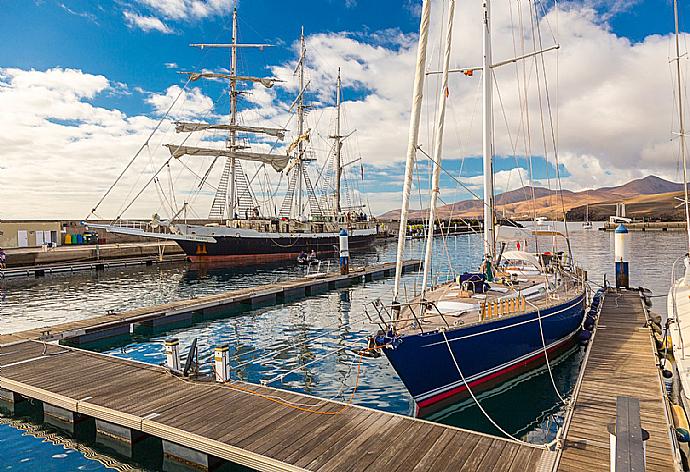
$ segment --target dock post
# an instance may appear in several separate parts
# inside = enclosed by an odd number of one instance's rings
[[[340,271],[341,275],[349,274],[349,253],[348,234],[347,230],[343,228],[340,232],[339,236],[340,248]]]
[[[628,252],[628,245],[629,233],[627,229],[623,224],[619,224],[615,231],[614,240],[615,263],[616,283],[616,288],[629,288],[629,275]]]
[[[169,369],[176,371],[180,371],[180,363],[179,344],[179,340],[176,338],[172,338],[165,341],[166,365]]]
[[[216,382],[224,382],[228,381],[230,376],[229,361],[229,349],[228,345],[222,345],[214,348],[214,368],[215,378]]]

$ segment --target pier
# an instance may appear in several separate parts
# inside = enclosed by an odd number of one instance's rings
[[[538,470],[545,450],[486,435],[390,413],[238,381],[222,383],[193,381],[174,376],[165,368],[67,347],[31,341],[0,345],[0,400],[10,410],[28,399],[41,401],[45,421],[68,430],[94,422],[97,440],[126,453],[146,437],[161,442],[166,459],[208,470],[221,459],[262,471],[355,470],[383,467],[387,470],[488,471],[498,470],[521,472]]]
[[[138,327],[159,328],[210,319],[229,311],[245,311],[254,307],[295,300],[310,295],[367,281],[371,281],[394,275],[396,264],[391,262],[356,268],[352,268],[349,274],[342,275],[338,272],[330,272],[276,282],[271,284],[239,289],[217,294],[176,301],[164,304],[144,307],[120,313],[114,312],[86,319],[33,329],[0,336],[0,344],[27,339],[38,339],[46,341],[66,341],[78,345],[118,336],[128,335]],[[403,272],[416,271],[421,267],[421,262],[417,260],[403,261]]]
[[[574,406],[565,418],[563,447],[559,453],[555,470],[562,472],[609,471],[610,447],[608,425],[616,423],[617,397],[625,396],[639,399],[641,427],[649,433],[645,455],[647,472],[677,470],[671,437],[675,434],[662,387],[655,345],[639,292],[632,290],[624,290],[618,293],[611,290],[606,295],[594,336],[588,347],[587,353],[573,397]]]
[[[25,247],[6,249],[8,269],[13,268],[32,266],[44,266],[61,264],[66,265],[90,261],[120,260],[131,258],[157,257],[165,255],[183,255],[181,248],[173,241],[160,240],[155,242],[132,242],[100,244],[63,245],[55,247],[46,246],[32,247]]]
[[[138,266],[151,266],[155,264],[182,262],[186,260],[186,255],[182,254],[173,254],[171,255],[135,257],[130,257],[122,259],[98,259],[87,261],[67,261],[58,263],[13,267],[5,269],[0,269],[0,280],[5,279],[23,277],[42,277],[51,274],[70,273],[88,271],[102,271],[107,269]]]

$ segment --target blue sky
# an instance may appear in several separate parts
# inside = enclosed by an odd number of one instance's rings
[[[182,86],[186,80],[176,71],[225,68],[229,64],[227,51],[188,48],[190,42],[230,42],[231,2],[226,0],[2,0],[0,55],[0,90],[17,110],[27,111],[31,93],[21,93],[22,79],[30,71],[77,69],[84,90],[71,95],[68,82],[54,87],[46,100],[65,100],[65,108],[52,114],[37,112],[17,120],[6,107],[4,119],[21,128],[14,134],[30,137],[46,134],[38,123],[50,122],[57,142],[71,144],[70,156],[79,161],[79,149],[84,149],[84,162],[98,166],[98,159],[95,138],[107,128],[107,143],[128,142],[119,155],[113,152],[97,167],[103,173],[90,192],[79,190],[66,212],[80,215],[89,204],[76,202],[95,200],[137,149],[136,143],[159,117],[174,85]],[[240,0],[239,7],[240,42],[274,43],[275,47],[242,54],[239,72],[263,75],[290,74],[296,55],[295,42],[303,25],[311,46],[311,80],[321,89],[312,91],[309,98],[317,104],[310,119],[320,119],[319,109],[329,110],[334,69],[343,64],[345,107],[350,110],[350,129],[357,129],[359,149],[352,154],[365,156],[368,191],[381,194],[376,212],[394,207],[399,192],[411,85],[410,65],[418,23],[419,1],[407,0],[284,1]],[[675,162],[668,148],[672,81],[668,66],[668,38],[656,42],[652,35],[668,35],[673,29],[670,1],[585,0],[559,3],[564,21],[562,42],[564,74],[581,72],[566,61],[570,57],[595,78],[581,78],[582,90],[561,89],[564,123],[592,124],[561,140],[561,176],[576,189],[616,183],[650,173],[676,178]],[[585,118],[579,110],[596,108],[601,98],[592,99],[594,87],[605,98],[613,96],[602,83],[611,74],[586,49],[601,43],[603,56],[619,57],[643,71],[655,70],[644,61],[659,56],[659,86],[649,91],[649,84],[640,80],[630,84],[632,96],[645,95],[634,87],[646,87],[647,94],[658,94],[665,106],[652,119],[665,122],[653,135],[639,136],[650,127],[631,119],[625,94],[610,100],[622,106],[599,124],[602,114]],[[39,183],[56,196],[69,173],[50,173],[51,156],[40,154],[32,160],[0,156],[0,174],[7,173],[3,180],[17,182],[0,193],[1,198],[17,209],[4,210],[0,217],[40,216],[43,206],[37,196],[23,207],[19,195],[37,193],[26,186]],[[445,169],[468,179],[467,185],[479,192],[475,178],[482,171],[476,143],[468,146],[452,136],[466,134],[468,140],[477,142],[478,120],[448,132]],[[253,88],[245,106],[267,119],[282,120],[285,114],[271,108],[261,91]],[[478,78],[453,85],[453,98],[462,97],[461,121],[466,120]],[[553,155],[545,161],[534,144],[534,178],[541,183],[554,174]],[[193,84],[198,93],[188,99],[201,107],[206,99],[223,95],[219,83]],[[517,164],[504,147],[497,145],[496,171],[506,174]],[[289,104],[294,91],[289,86],[273,88],[274,100]],[[222,98],[211,113],[219,117],[227,112],[227,98]],[[452,190],[446,197],[447,201],[471,196],[465,191]],[[45,172],[25,178],[35,164],[45,165]],[[681,26],[690,10],[685,4],[681,12]],[[626,147],[625,140],[631,135],[640,140]],[[494,9],[505,7],[506,0],[494,1]],[[445,175],[442,183],[453,188],[457,186]],[[65,80],[65,74],[52,73],[56,82]],[[15,142],[18,157],[28,152]],[[519,157],[517,166],[526,168],[526,158]],[[520,181],[516,173],[511,179],[511,189]],[[390,143],[375,142],[389,133]],[[539,8],[548,12],[553,5],[547,2]],[[459,51],[455,66],[465,62]],[[432,146],[422,138],[427,153]],[[512,133],[517,137],[520,128],[516,124]],[[395,153],[385,154],[395,144]],[[587,181],[592,172],[599,177]]]

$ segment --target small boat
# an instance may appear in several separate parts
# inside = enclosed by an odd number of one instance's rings
[[[582,228],[586,230],[592,229],[593,227],[592,223],[589,219],[589,210],[588,212],[589,206],[589,202],[587,202],[586,205],[585,214],[585,218],[582,224]]]
[[[318,258],[316,256],[304,254],[300,254],[297,258],[297,263],[301,265],[316,265],[320,262]]]

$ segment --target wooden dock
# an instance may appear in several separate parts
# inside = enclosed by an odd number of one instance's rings
[[[68,340],[73,344],[81,344],[118,336],[128,335],[138,326],[156,328],[183,323],[190,323],[216,317],[231,310],[243,311],[253,307],[293,300],[331,289],[349,286],[366,281],[381,279],[395,274],[395,262],[390,262],[352,269],[348,275],[332,272],[316,277],[306,277],[286,280],[260,286],[238,289],[219,294],[204,296],[157,305],[144,307],[120,313],[115,312],[86,319],[33,329],[0,336],[0,344],[26,339],[38,339],[48,341],[56,341]],[[421,267],[421,260],[408,260],[403,263],[404,272],[415,271]]]
[[[135,257],[131,257],[122,259],[104,259],[98,260],[65,262],[27,266],[13,267],[5,269],[0,269],[0,279],[5,279],[21,277],[33,277],[37,278],[52,274],[69,273],[88,271],[102,271],[107,269],[137,266],[150,266],[155,264],[181,262],[186,261],[186,255],[182,254],[171,254],[173,255]]]
[[[237,381],[225,383],[190,381],[172,375],[164,368],[67,347],[30,341],[0,346],[0,398],[13,406],[27,398],[42,402],[45,420],[67,426],[95,421],[96,436],[127,446],[144,437],[160,440],[166,457],[205,469],[211,462],[221,459],[263,471],[296,471],[309,470],[330,471],[361,470],[420,471],[512,471],[521,472],[541,470],[544,450],[477,433],[403,416]]]
[[[609,457],[610,451],[608,425],[616,421],[616,397],[621,396],[637,397],[640,402],[641,427],[649,432],[650,437],[646,444],[646,472],[677,470],[671,437],[673,433],[666,406],[657,361],[656,348],[646,318],[639,292],[630,290],[618,293],[611,291],[606,295],[594,337],[589,348],[578,385],[574,394],[574,407],[566,417],[564,446],[554,470],[561,472],[582,472],[609,471]]]

